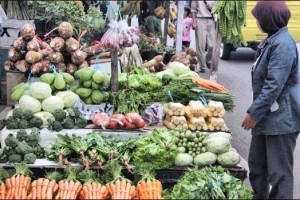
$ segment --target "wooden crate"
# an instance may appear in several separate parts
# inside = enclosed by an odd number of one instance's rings
[[[7,101],[7,105],[12,106],[10,105],[14,105],[14,103],[11,98],[11,92],[13,87],[25,81],[25,75],[24,73],[9,71],[7,71],[6,74],[6,91]]]

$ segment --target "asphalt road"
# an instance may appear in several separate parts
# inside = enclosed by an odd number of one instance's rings
[[[237,149],[241,156],[247,161],[248,159],[249,148],[251,137],[250,131],[246,131],[241,128],[241,124],[243,119],[244,119],[245,113],[252,101],[251,84],[251,68],[254,58],[255,53],[253,50],[246,48],[242,48],[232,53],[231,58],[229,61],[220,60],[219,66],[218,81],[221,85],[222,84],[227,87],[235,97],[235,107],[234,111],[226,114],[225,119],[227,123],[233,134],[233,147]],[[300,199],[300,143],[300,139],[298,139],[295,153],[294,178],[295,176],[294,197],[296,199]],[[300,49],[300,43],[297,44],[299,51]],[[208,73],[206,73],[203,77],[207,77]],[[248,179],[244,183],[249,184]]]

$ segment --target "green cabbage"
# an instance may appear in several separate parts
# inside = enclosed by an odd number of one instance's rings
[[[180,153],[176,156],[174,165],[177,166],[183,167],[191,165],[193,162],[193,157],[187,153]]]
[[[208,138],[217,137],[221,137],[227,139],[231,141],[232,139],[232,135],[230,133],[222,132],[215,132],[210,134],[209,133]]]
[[[229,150],[229,151],[218,155],[217,159],[218,163],[225,167],[233,167],[237,165],[238,163],[239,165],[240,159],[240,155],[236,152],[235,148],[234,150]]]
[[[33,97],[37,99],[44,99],[49,97],[52,96],[52,92],[51,88],[48,84],[41,82],[33,82],[35,83],[31,83],[29,87],[29,94]]]
[[[19,103],[19,107],[24,110],[30,110],[34,113],[41,111],[42,106],[41,105],[40,101],[36,99],[31,96],[27,95],[24,95],[20,98]]]
[[[53,96],[49,97],[44,100],[43,99],[42,106],[43,110],[47,112],[53,113],[55,111],[53,110],[59,109],[63,109],[64,107],[64,102],[62,98],[57,96]]]
[[[208,151],[214,153],[219,154],[227,152],[231,146],[230,144],[230,140],[226,139],[228,138],[218,137],[211,137],[209,138],[204,140],[203,142],[204,142],[206,146]]]
[[[182,63],[174,61],[175,62],[170,62],[172,63],[168,64],[168,69],[171,69],[175,74],[176,75],[180,75],[188,73],[190,71],[189,67],[186,66]]]
[[[75,93],[71,91],[61,91],[56,94],[56,96],[61,97],[64,102],[64,106],[65,108],[69,108],[73,107],[76,101],[80,99],[78,95]]]
[[[204,152],[206,153],[202,153],[198,155],[194,158],[194,164],[199,165],[197,166],[202,166],[211,165],[215,163],[216,163],[217,159],[217,155],[211,152]]]

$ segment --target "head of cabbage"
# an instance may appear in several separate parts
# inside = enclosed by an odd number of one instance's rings
[[[239,165],[240,159],[240,155],[235,151],[237,150],[229,150],[229,151],[218,155],[217,159],[218,163],[225,167],[233,167],[237,165],[238,163]]]
[[[75,93],[71,91],[61,91],[57,93],[56,96],[61,97],[64,103],[64,107],[67,108],[72,108],[74,105],[76,101],[80,99],[78,95]]]
[[[29,94],[33,97],[37,99],[41,99],[41,100],[49,97],[52,96],[52,91],[51,87],[47,84],[42,82],[33,82],[35,83],[31,83],[29,87]]]
[[[50,97],[49,97],[43,100],[42,105],[43,110],[47,112],[53,113],[55,111],[53,110],[59,109],[63,109],[64,107],[64,102],[62,98],[57,96],[52,96]]]
[[[217,160],[217,155],[211,152],[204,152],[206,153],[202,153],[198,155],[194,158],[194,164],[196,164],[198,166],[205,166],[214,164]]]
[[[41,105],[40,101],[31,96],[27,95],[24,95],[20,98],[19,103],[19,107],[24,110],[30,110],[34,113],[41,111],[42,106]]]

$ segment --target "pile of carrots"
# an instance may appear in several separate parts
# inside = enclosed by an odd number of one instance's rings
[[[5,199],[26,199],[29,191],[31,187],[31,180],[29,176],[31,173],[31,172],[27,166],[25,165],[27,164],[19,163],[15,165],[16,172],[15,173],[12,177],[6,179],[5,182],[6,188],[6,192]]]
[[[97,180],[96,173],[93,171],[89,170],[85,170],[79,175],[81,178],[81,180],[84,180],[84,184],[79,194],[79,199],[106,199],[108,194],[108,191],[105,185],[103,185]]]
[[[139,199],[162,199],[162,186],[161,182],[155,179],[156,178],[152,178],[148,177],[150,178],[143,179],[139,182],[137,186]]]
[[[207,90],[219,92],[224,93],[229,93],[229,90],[222,85],[217,83],[210,80],[204,79],[199,76],[192,76],[191,81],[192,79],[192,82],[197,84],[198,86],[199,87]]]
[[[150,199],[162,199],[162,183],[152,177],[144,178],[137,184],[137,187],[129,180],[121,176],[119,172],[115,173],[118,176],[111,182],[106,184],[101,184],[97,179],[95,172],[90,170],[85,170],[78,174],[78,168],[65,168],[66,175],[67,175],[65,179],[61,180],[62,177],[60,173],[56,172],[51,172],[46,174],[45,178],[40,178],[32,182],[30,177],[31,172],[26,164],[20,163],[15,165],[16,173],[9,178],[8,174],[4,169],[0,168],[0,199],[75,199]],[[83,185],[79,182],[83,180]]]
[[[52,172],[47,174],[46,174],[45,178],[39,178],[38,180],[34,180],[31,185],[31,191],[29,195],[28,194],[27,199],[52,199],[54,198],[54,194],[56,193],[58,189],[58,185],[57,182],[61,177],[60,173],[56,172]]]

